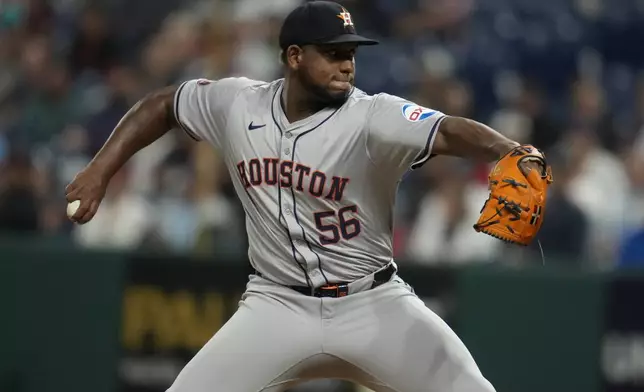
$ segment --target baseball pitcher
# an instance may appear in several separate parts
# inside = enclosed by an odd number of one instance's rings
[[[349,10],[331,1],[313,1],[296,8],[284,19],[279,38],[285,77],[270,82],[234,77],[217,80],[193,79],[149,94],[125,115],[101,150],[65,189],[68,202],[80,201],[80,207],[70,219],[79,224],[88,223],[96,213],[111,177],[136,153],[175,127],[220,151],[244,209],[249,240],[248,256],[254,270],[235,314],[188,363],[169,388],[170,392],[232,392],[281,391],[298,383],[317,378],[349,379],[375,391],[420,392],[487,392],[494,391],[457,335],[415,295],[413,290],[397,273],[392,246],[394,204],[398,185],[406,171],[419,168],[435,155],[450,155],[497,163],[490,177],[490,195],[473,229],[516,243],[529,243],[539,229],[546,190],[552,179],[542,153],[532,146],[520,145],[474,120],[450,116],[390,94],[368,95],[354,86],[356,49],[379,42],[358,35]]]

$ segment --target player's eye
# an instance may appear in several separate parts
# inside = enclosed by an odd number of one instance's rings
[[[334,50],[329,52],[329,57],[335,60],[352,60],[354,56],[355,52],[355,51],[351,50],[337,51],[339,50]]]

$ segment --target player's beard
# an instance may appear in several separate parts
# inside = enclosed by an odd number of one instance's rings
[[[344,91],[331,92],[328,87],[317,84],[305,69],[296,73],[300,83],[309,96],[312,104],[328,107],[340,107],[346,102],[352,90]]]

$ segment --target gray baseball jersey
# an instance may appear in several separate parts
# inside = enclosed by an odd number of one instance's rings
[[[175,98],[175,115],[182,128],[197,140],[205,140],[217,148],[224,159],[246,213],[250,261],[260,274],[252,274],[237,311],[181,371],[167,392],[254,391],[279,392],[304,381],[319,378],[349,379],[379,392],[449,391],[454,392],[494,392],[494,388],[482,375],[469,352],[452,330],[417,297],[411,288],[397,275],[374,288],[375,272],[393,263],[393,213],[396,190],[404,173],[427,162],[443,114],[388,94],[371,96],[355,89],[342,107],[325,109],[303,120],[291,123],[285,118],[280,101],[284,80],[268,83],[241,78],[227,78],[216,81],[192,80],[180,85]],[[319,298],[302,294],[286,285],[317,285],[351,281],[348,295],[337,298]]]
[[[249,242],[249,256],[252,266],[269,279],[282,284],[319,286],[332,282],[356,280],[384,266],[393,258],[393,223],[394,203],[398,185],[404,173],[421,165],[429,159],[432,143],[444,114],[388,94],[368,95],[355,88],[346,103],[340,108],[328,108],[300,121],[289,123],[280,102],[283,80],[267,83],[241,77],[217,80],[193,80],[183,83],[177,91],[175,109],[178,122],[185,131],[195,139],[209,142],[222,154],[244,208]]]

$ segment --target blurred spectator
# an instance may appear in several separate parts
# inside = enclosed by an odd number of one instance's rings
[[[85,125],[89,139],[87,153],[92,156],[96,154],[100,148],[110,135],[114,128],[125,114],[144,94],[140,73],[135,69],[131,67],[123,65],[116,65],[106,70],[105,78],[105,92],[104,103],[99,111],[89,117]]]
[[[69,125],[56,137],[55,143],[52,143],[51,158],[55,167],[53,172],[51,172],[52,178],[58,179],[58,182],[49,185],[58,189],[63,189],[68,183],[72,181],[73,177],[89,163],[91,157],[88,153],[89,136],[82,126]],[[65,195],[61,194],[61,198]]]
[[[118,172],[111,181],[105,197],[92,221],[84,225],[75,227],[73,234],[78,244],[84,247],[98,249],[108,249],[131,250],[138,249],[148,234],[152,224],[154,215],[150,204],[146,199],[129,191],[126,186],[127,182],[127,167]]]
[[[638,139],[626,158],[626,166],[631,184],[632,190],[628,206],[628,212],[625,218],[625,223],[626,227],[624,235],[624,240],[621,244],[618,263],[620,267],[637,266],[644,267],[644,132],[641,132]]]
[[[208,189],[202,185],[197,191],[196,206],[199,218],[196,242],[194,251],[200,255],[217,254],[233,255],[237,257],[242,257],[246,254],[247,244],[247,238],[245,232],[245,221],[244,212],[232,186],[230,179],[226,172],[221,171],[221,164],[219,163],[214,167],[201,167],[199,171],[214,171],[213,175],[206,173],[207,178],[212,178],[212,182],[206,182],[206,184],[212,184],[215,188]],[[209,159],[205,159],[198,165],[204,165]],[[209,147],[202,146],[203,150]]]
[[[620,139],[620,136],[615,128],[614,119],[606,104],[606,99],[600,86],[593,81],[585,79],[580,79],[573,83],[571,96],[572,102],[570,121],[570,127],[574,129],[587,129],[595,134],[595,137],[600,146],[612,152],[616,152],[624,141]]]
[[[27,88],[31,89],[37,87],[46,81],[48,68],[55,60],[55,56],[51,39],[52,38],[45,35],[34,35],[25,40],[21,49],[20,56],[22,76]]]
[[[547,95],[535,80],[524,80],[523,86],[520,97],[518,99],[518,105],[520,109],[530,120],[530,135],[529,142],[534,145],[539,147],[542,151],[549,151],[559,142],[563,133],[561,127],[556,118],[548,113]]]
[[[627,236],[621,247],[618,262],[618,266],[622,268],[627,268],[631,267],[644,268],[644,229],[642,229],[628,236]]]
[[[420,263],[463,263],[485,261],[491,261],[497,254],[501,243],[497,239],[475,231],[472,226],[478,219],[480,210],[488,195],[487,185],[471,181],[471,171],[464,163],[453,159],[443,159],[441,163],[441,170],[437,170],[434,179],[436,187],[434,191],[429,192],[421,202],[419,210],[415,224],[411,232],[408,246],[408,256]]]
[[[204,23],[201,39],[201,62],[203,69],[199,75],[193,74],[183,76],[203,77],[217,79],[232,74],[233,58],[236,48],[235,32],[231,30],[232,26],[231,21],[220,15]],[[196,73],[198,70],[190,70]]]
[[[19,36],[15,30],[4,30],[0,29],[0,133],[8,129],[18,116],[20,104],[18,99],[21,85],[21,73],[20,54],[21,48]]]
[[[84,9],[80,17],[70,49],[69,60],[70,71],[76,75],[81,75],[87,72],[93,73],[95,72],[104,73],[114,65],[118,56],[116,44],[111,36],[105,17],[101,10],[93,6]]]
[[[278,59],[279,49],[276,44],[280,25],[284,16],[302,2],[298,0],[278,0],[270,2],[258,2],[254,0],[239,0],[234,3],[233,11],[234,29],[236,33],[237,46],[233,60],[233,72],[238,75],[242,75],[259,80],[271,80],[277,77],[281,77]]]
[[[626,170],[631,187],[629,196],[628,207],[628,212],[625,217],[625,226],[627,230],[641,226],[644,226],[644,132],[642,132],[631,148],[624,154],[624,161]]]
[[[590,130],[580,129],[569,131],[566,137],[565,143],[562,147],[568,155],[567,159],[570,178],[566,188],[569,198],[578,206],[589,219],[588,246],[586,256],[603,267],[610,267],[613,262],[623,229],[624,221],[627,212],[626,207],[630,189],[629,183],[623,165],[616,156],[601,146],[599,140],[599,136]]]
[[[158,167],[155,172],[155,189],[151,207],[156,211],[154,226],[147,243],[157,250],[162,249],[177,252],[191,252],[195,245],[199,220],[193,199],[194,175],[189,165],[190,157],[189,146],[182,144],[171,152]]]
[[[0,161],[1,163],[5,159],[9,149],[8,143],[5,136],[1,133],[0,134]]]
[[[587,236],[589,227],[588,220],[581,209],[571,199],[567,193],[574,174],[575,166],[566,161],[563,155],[552,154],[547,157],[552,166],[554,181],[549,191],[547,203],[541,229],[535,240],[528,248],[531,257],[541,263],[542,251],[548,265],[555,262],[556,264],[580,267],[582,262],[579,256],[585,253]]]
[[[55,20],[54,10],[48,0],[26,0],[23,4],[27,7],[19,11],[20,14],[24,13],[24,18],[23,26],[25,33],[29,35],[34,34],[42,34],[47,35],[53,31]]]
[[[547,151],[554,147],[561,137],[561,128],[547,111],[544,93],[539,85],[532,80],[509,77],[505,84],[501,84],[500,88],[504,90],[499,93],[504,97],[504,104],[491,116],[490,125],[505,135],[523,143],[530,143],[538,147],[543,151]]]
[[[207,77],[207,75],[194,74],[204,66],[202,55],[203,40],[208,26],[188,13],[176,13],[167,18],[161,26],[159,31],[149,39],[141,54],[140,60],[145,91],[150,91],[154,89],[181,82],[186,77]]]
[[[36,75],[40,81],[37,85],[32,84],[27,97],[17,130],[19,139],[33,145],[38,145],[50,142],[54,136],[61,132],[67,124],[74,124],[81,123],[86,113],[84,104],[78,91],[73,90],[71,77],[66,68],[58,63],[47,65],[46,70],[39,70],[47,73]]]
[[[11,233],[36,233],[39,229],[39,198],[35,186],[35,173],[28,154],[22,151],[11,150],[6,158],[0,165],[0,200],[0,232]]]
[[[511,73],[507,73],[498,78],[497,85],[498,95],[502,104],[492,115],[490,121],[490,126],[506,136],[520,143],[529,143],[534,131],[532,128],[533,125],[531,116],[526,109],[536,109],[530,106],[530,99],[531,97],[520,79],[515,75]]]

